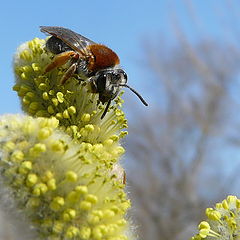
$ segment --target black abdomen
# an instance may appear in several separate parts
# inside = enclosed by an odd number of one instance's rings
[[[72,51],[73,49],[71,48],[65,43],[60,39],[54,36],[52,36],[47,40],[46,45],[47,50],[48,50],[53,53],[56,54],[57,54],[67,51]]]

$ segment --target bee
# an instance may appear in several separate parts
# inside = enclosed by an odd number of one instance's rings
[[[145,106],[149,106],[147,103],[139,93],[128,85],[127,84],[127,75],[119,65],[120,61],[118,55],[111,49],[104,45],[96,43],[89,39],[67,28],[51,26],[40,26],[40,31],[51,36],[46,42],[46,49],[55,55],[51,63],[46,67],[45,72],[49,72],[56,68],[68,63],[69,63],[69,67],[65,72],[59,84],[64,84],[73,74],[77,73],[81,80],[89,80],[93,93],[99,93],[99,101],[103,104],[107,103],[101,118],[102,120],[107,112],[112,100],[116,98],[123,87],[130,89],[135,94],[136,94],[141,101]]]

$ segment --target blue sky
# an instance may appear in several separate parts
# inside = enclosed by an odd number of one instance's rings
[[[151,97],[151,87],[149,83],[144,68],[137,62],[144,56],[141,42],[145,39],[155,41],[161,32],[168,40],[174,42],[176,37],[172,32],[171,28],[173,19],[179,23],[191,40],[195,40],[205,35],[211,35],[217,38],[225,36],[226,31],[231,32],[230,28],[224,28],[224,24],[230,25],[227,23],[221,23],[221,19],[225,19],[224,16],[227,5],[224,1],[214,0],[209,1],[205,0],[186,1],[143,0],[101,1],[97,0],[87,1],[76,0],[68,1],[49,1],[45,0],[37,1],[18,1],[8,0],[1,3],[0,30],[1,37],[0,42],[1,49],[0,54],[1,63],[0,74],[0,114],[7,113],[19,113],[21,110],[16,93],[11,90],[14,83],[14,77],[12,71],[12,57],[18,45],[35,37],[45,38],[45,37],[39,30],[39,25],[54,26],[63,26],[71,29],[97,42],[103,43],[107,45],[117,52],[121,59],[121,64],[129,76],[129,84],[140,91],[149,103],[154,103]],[[190,12],[193,12],[199,23],[197,32],[195,23],[192,21]]]

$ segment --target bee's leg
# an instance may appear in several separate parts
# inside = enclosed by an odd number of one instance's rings
[[[78,63],[76,62],[72,64],[64,74],[60,82],[61,85],[65,84],[66,81],[76,72],[77,66]]]
[[[74,58],[78,59],[77,58],[79,57],[78,53],[77,53],[73,51],[67,51],[56,55],[53,59],[51,63],[46,67],[45,72],[45,73],[49,72],[55,68],[63,65],[69,61],[70,60]]]
[[[75,77],[78,81],[79,79],[79,83],[86,82],[83,78],[77,75]]]
[[[90,77],[87,81],[89,84],[90,82],[91,92],[93,93],[97,93],[98,92],[97,89],[96,77],[92,76],[94,77]]]

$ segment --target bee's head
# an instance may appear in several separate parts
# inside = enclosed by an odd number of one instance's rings
[[[107,70],[102,70],[97,72],[95,76],[93,81],[93,85],[95,89],[96,92],[99,93],[99,100],[103,103],[110,101],[108,100],[113,100],[118,94],[120,90],[127,82],[127,74],[121,69],[105,69]]]
[[[107,102],[107,105],[103,113],[101,118],[103,118],[107,112],[108,109],[112,100],[117,96],[122,87],[126,87],[130,89],[132,92],[136,94],[145,106],[149,106],[146,102],[136,90],[127,85],[127,74],[121,69],[107,69],[99,71],[91,78],[91,82],[92,86],[94,92],[99,93],[99,99],[103,104]]]

